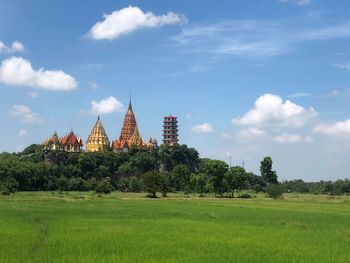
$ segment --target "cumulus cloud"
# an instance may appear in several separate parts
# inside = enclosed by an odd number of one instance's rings
[[[44,120],[40,115],[39,113],[36,113],[31,110],[28,106],[24,105],[20,105],[14,104],[16,105],[13,105],[9,112],[11,116],[16,117],[21,119],[22,123],[29,124],[39,124],[44,122]]]
[[[110,40],[115,39],[132,32],[144,28],[152,28],[159,27],[165,25],[182,23],[186,22],[186,18],[182,15],[177,14],[172,12],[168,12],[167,14],[158,16],[150,12],[143,12],[139,7],[130,6],[129,7],[114,11],[114,12],[108,15],[104,13],[103,20],[96,23],[90,30],[88,34],[90,38],[98,40],[106,39]]]
[[[5,45],[1,40],[0,43],[0,53],[3,52],[10,53],[19,52],[23,52],[25,50],[24,46],[21,42],[17,41],[14,41],[11,46],[9,46]]]
[[[311,136],[307,136],[303,137],[297,134],[293,134],[283,133],[273,138],[276,143],[285,144],[293,144],[303,142],[309,143],[313,142],[313,138]]]
[[[75,89],[78,85],[75,79],[71,76],[67,74],[60,70],[56,70],[52,71],[41,68],[37,70],[34,70],[30,62],[24,58],[18,57],[13,57],[2,61],[0,68],[0,81],[8,85],[15,86],[26,86],[33,87],[50,90],[55,90],[70,91]]]
[[[241,117],[234,118],[232,121],[234,124],[243,125],[250,125],[254,126],[261,125],[272,124],[286,126],[296,127],[305,125],[307,121],[317,115],[316,111],[312,107],[307,109],[288,100],[284,101],[281,97],[271,94],[264,94],[258,98],[255,102],[255,107],[246,113]]]
[[[91,101],[91,108],[90,113],[97,114],[109,114],[115,112],[123,112],[124,110],[124,105],[118,100],[115,97],[111,96],[110,97],[103,99],[102,100],[98,102],[94,100]]]
[[[348,120],[336,122],[337,123],[329,124],[321,123],[316,126],[313,131],[316,133],[318,133],[328,135],[350,135],[350,119],[348,119]]]
[[[196,133],[212,133],[214,131],[213,128],[212,124],[206,123],[204,123],[200,125],[197,125],[191,128],[192,131]]]

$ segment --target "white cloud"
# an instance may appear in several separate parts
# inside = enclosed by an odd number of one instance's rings
[[[30,98],[35,98],[39,97],[39,93],[35,92],[28,92],[28,96],[32,97]]]
[[[24,46],[21,42],[17,41],[14,41],[11,46],[9,46],[5,45],[1,40],[0,43],[0,53],[3,52],[10,53],[19,52],[23,52],[25,50]]]
[[[279,96],[271,94],[265,94],[256,99],[255,107],[243,115],[242,117],[234,118],[233,121],[234,124],[243,125],[260,125],[273,124],[285,126],[292,126],[296,127],[305,125],[307,121],[317,115],[316,111],[312,108],[307,109],[288,100],[284,101]]]
[[[311,97],[312,95],[313,94],[302,92],[298,93],[296,93],[288,95],[289,98],[298,98],[307,97]]]
[[[99,102],[94,101],[96,100],[91,101],[91,108],[90,113],[97,114],[109,114],[115,112],[123,112],[124,110],[124,105],[114,97],[112,96],[109,97],[104,99],[103,99]]]
[[[334,64],[334,66],[335,66],[346,71],[350,71],[350,62],[344,62],[342,63]]]
[[[19,57],[13,57],[2,61],[0,69],[0,81],[8,85],[15,86],[27,86],[50,90],[55,90],[70,91],[75,89],[78,85],[74,78],[60,70],[51,71],[41,68],[35,71],[32,67],[31,63],[27,60],[23,58]]]
[[[318,133],[328,135],[350,135],[350,119],[348,119],[348,120],[336,122],[337,123],[329,124],[321,123],[316,126],[313,131],[316,133]]]
[[[40,115],[40,114],[33,112],[28,106],[24,105],[19,105],[15,104],[15,106],[14,104],[9,112],[11,116],[17,117],[21,119],[22,123],[29,124],[39,124],[44,122],[44,120]]]
[[[273,138],[276,143],[285,144],[293,144],[303,142],[309,143],[313,142],[313,138],[311,136],[307,136],[303,137],[297,134],[293,134],[283,133]]]
[[[174,24],[187,22],[184,16],[171,12],[164,15],[157,16],[151,12],[144,12],[138,7],[129,6],[129,7],[118,10],[108,15],[104,13],[103,20],[98,22],[90,29],[89,34],[90,38],[98,40],[104,39],[108,39],[110,40],[118,38],[124,35],[143,28],[151,28],[158,27],[169,24]]]
[[[25,129],[20,129],[18,133],[18,136],[21,137],[25,136],[27,134],[27,130]]]
[[[217,58],[227,58],[227,56],[241,56],[256,59],[256,58],[278,56],[290,53],[299,48],[302,44],[310,42],[350,38],[350,22],[346,20],[340,23],[325,26],[320,23],[316,27],[314,17],[305,15],[304,17],[289,17],[284,19],[262,20],[254,20],[250,19],[242,20],[227,20],[211,23],[191,25],[183,28],[180,34],[172,38],[178,48],[184,53],[205,54]]]
[[[204,123],[200,125],[197,125],[191,128],[192,131],[196,133],[212,133],[214,131],[213,128],[212,124],[206,123]]]
[[[279,0],[279,2],[287,3],[288,2],[292,2],[297,4],[298,5],[308,5],[312,3],[312,0]]]
[[[265,134],[265,132],[263,130],[256,128],[253,127],[251,128],[244,129],[239,131],[237,135],[238,139],[248,139],[256,137],[259,137]]]

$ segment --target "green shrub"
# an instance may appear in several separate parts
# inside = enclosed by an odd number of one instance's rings
[[[242,193],[244,194],[240,194],[239,197],[240,198],[245,199],[249,199],[253,197],[248,193]]]
[[[2,195],[7,195],[14,194],[18,189],[18,182],[13,178],[8,178],[1,182],[0,185],[0,191]]]
[[[112,192],[113,191],[113,187],[111,183],[111,179],[108,177],[103,179],[102,179],[97,185],[95,189],[96,193],[101,193],[108,194]]]
[[[275,199],[279,198],[283,198],[284,188],[282,185],[273,184],[269,184],[266,189],[266,194],[267,192],[268,197]]]

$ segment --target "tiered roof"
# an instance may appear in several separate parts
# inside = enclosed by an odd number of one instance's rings
[[[99,115],[98,118],[90,134],[86,143],[86,147],[87,151],[98,151],[103,150],[109,148],[110,144],[108,137],[102,124],[100,120],[100,119]]]
[[[64,136],[61,140],[61,143],[64,145],[70,144],[73,145],[78,145],[83,146],[83,140],[79,137],[74,134],[73,130],[71,130],[69,134]]]

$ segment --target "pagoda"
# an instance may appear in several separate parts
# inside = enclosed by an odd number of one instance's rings
[[[110,148],[110,143],[108,137],[102,124],[100,120],[100,119],[99,115],[98,118],[90,134],[86,143],[86,151],[89,152],[93,152],[107,150]]]
[[[70,133],[62,138],[61,141],[64,151],[69,152],[81,152],[82,150],[83,144],[83,140],[79,137],[74,134],[73,130],[71,130]]]
[[[113,150],[118,152],[120,151],[124,152],[128,152],[131,148],[135,148],[139,150],[145,149],[149,148],[146,146],[148,146],[144,141],[141,136],[138,129],[135,115],[132,108],[131,100],[130,99],[128,109],[125,116],[119,139],[116,140],[112,142],[112,146]]]

